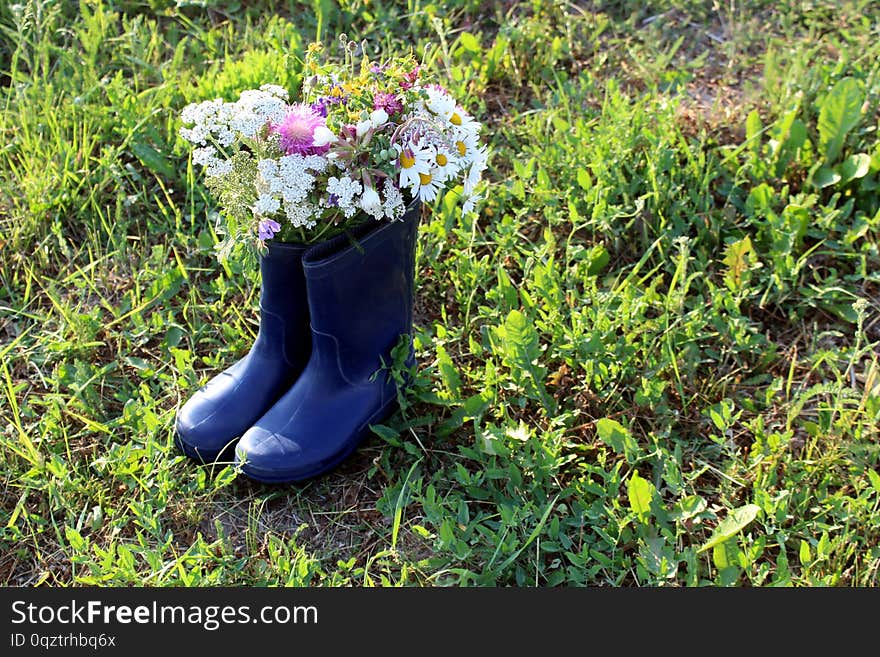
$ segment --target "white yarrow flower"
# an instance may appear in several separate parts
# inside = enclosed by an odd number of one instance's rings
[[[232,172],[233,168],[232,162],[228,160],[215,159],[206,167],[205,172],[206,177],[221,177],[227,175]]]
[[[285,202],[284,207],[285,214],[294,227],[298,228],[303,227],[310,229],[316,225],[315,219],[320,215],[321,210],[313,204],[308,202],[289,203]]]
[[[390,219],[397,219],[401,217],[405,210],[405,206],[403,196],[399,189],[389,177],[385,182],[383,190],[385,197],[385,202],[383,207],[385,216]]]
[[[277,97],[287,101],[289,96],[287,90],[279,85],[269,84],[262,84],[259,90],[276,97]]]
[[[346,218],[352,217],[357,212],[358,207],[354,202],[354,197],[362,192],[362,187],[361,183],[346,176],[339,178],[332,176],[328,179],[327,186],[327,193],[335,198],[335,205],[341,209]],[[330,203],[328,198],[328,206],[332,207],[334,204]]]

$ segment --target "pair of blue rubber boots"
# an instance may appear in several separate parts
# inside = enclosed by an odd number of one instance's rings
[[[249,478],[270,484],[305,480],[331,470],[352,453],[374,424],[382,421],[396,409],[398,386],[385,368],[402,336],[411,336],[415,247],[420,208],[416,203],[400,221],[368,222],[359,229],[311,247],[270,242],[261,262],[260,330],[248,354],[197,391],[176,415],[176,442],[186,455],[205,463],[215,462],[234,450],[235,461]],[[411,349],[407,366],[415,364]]]

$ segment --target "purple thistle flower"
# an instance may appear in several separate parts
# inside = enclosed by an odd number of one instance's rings
[[[280,135],[280,145],[286,154],[315,155],[322,154],[329,150],[329,145],[315,146],[314,141],[315,130],[320,127],[326,127],[326,120],[312,108],[303,104],[294,104],[289,109],[288,113],[281,124],[271,126],[272,131]]]
[[[389,93],[379,92],[375,94],[373,103],[374,109],[382,109],[390,116],[400,112],[403,110],[403,105],[400,99],[396,95]]]
[[[258,224],[258,236],[260,240],[265,240],[273,238],[275,234],[281,230],[281,226],[275,221],[271,219],[261,219]]]

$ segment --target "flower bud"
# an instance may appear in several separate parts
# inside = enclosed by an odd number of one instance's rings
[[[360,199],[360,207],[366,212],[375,216],[381,212],[382,208],[381,200],[376,190],[371,187],[366,187]]]
[[[328,128],[324,126],[318,126],[313,133],[313,143],[315,147],[320,147],[328,145],[337,141],[337,136]]]
[[[370,120],[372,124],[376,129],[388,122],[389,116],[387,112],[384,109],[380,108],[373,111],[370,115]]]

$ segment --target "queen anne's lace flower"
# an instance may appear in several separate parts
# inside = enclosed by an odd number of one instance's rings
[[[280,209],[282,203],[276,198],[267,194],[261,194],[253,205],[252,210],[255,215],[264,216],[268,216],[272,215]]]
[[[220,178],[229,175],[233,170],[233,166],[232,162],[228,160],[215,159],[205,168],[205,175],[209,178]]]
[[[202,166],[209,166],[216,158],[217,150],[212,146],[208,146],[194,149],[192,156],[193,163]]]

